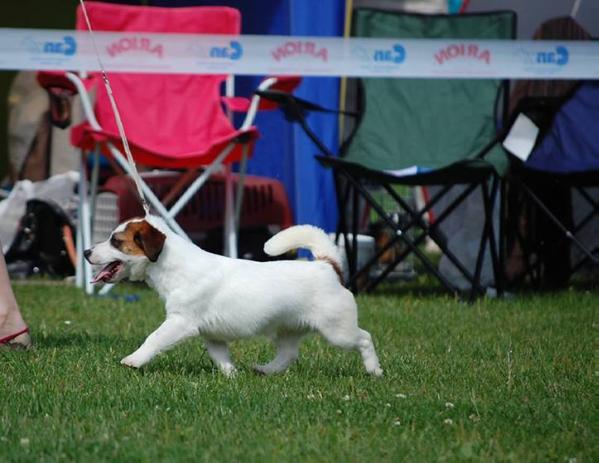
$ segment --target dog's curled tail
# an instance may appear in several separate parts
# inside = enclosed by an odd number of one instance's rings
[[[342,262],[341,256],[336,246],[322,229],[309,225],[297,225],[286,229],[278,233],[269,239],[264,245],[264,249],[265,253],[271,256],[277,256],[299,248],[304,248],[311,251],[315,259],[324,261],[332,265],[340,280],[343,281]]]

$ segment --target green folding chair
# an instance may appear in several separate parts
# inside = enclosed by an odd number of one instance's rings
[[[290,96],[281,106],[288,118],[299,122],[325,154],[317,156],[322,165],[335,169],[340,211],[340,231],[345,234],[350,274],[348,285],[358,291],[357,281],[379,262],[379,257],[401,241],[404,249],[378,276],[367,283],[366,290],[372,290],[401,262],[410,254],[415,254],[426,268],[451,292],[458,292],[458,288],[440,272],[421,248],[426,236],[430,237],[469,283],[471,298],[487,290],[481,284],[481,270],[486,249],[489,249],[497,289],[501,291],[501,275],[496,238],[492,225],[492,210],[498,190],[499,176],[507,166],[506,156],[500,145],[501,137],[497,129],[504,121],[507,107],[508,82],[490,79],[435,79],[367,78],[359,81],[358,119],[355,130],[343,146],[339,157],[333,155],[311,134],[305,119],[308,112],[318,108]],[[460,40],[481,39],[513,39],[515,35],[515,13],[506,11],[481,14],[455,15],[423,15],[392,12],[365,8],[354,10],[352,35],[358,37],[412,38],[452,38],[460,46]],[[448,247],[438,227],[473,192],[479,192],[484,208],[484,221],[474,268],[461,261]],[[360,198],[396,233],[394,237],[365,264],[357,269],[357,252],[358,214]],[[397,186],[423,186],[438,185],[443,187],[418,211],[397,193]],[[373,193],[373,187],[385,190],[409,219],[400,224]],[[424,217],[456,185],[462,186],[458,195],[440,211],[436,210],[436,220],[429,224]],[[485,59],[494,59],[481,49],[476,56],[462,56],[458,59],[480,60],[479,65],[485,66]],[[435,59],[444,60],[450,55],[441,49]],[[274,97],[279,102],[285,99],[279,95]]]

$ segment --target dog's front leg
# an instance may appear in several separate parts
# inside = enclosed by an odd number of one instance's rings
[[[121,364],[134,368],[138,368],[149,362],[158,354],[171,348],[188,337],[198,335],[198,329],[194,327],[186,320],[182,317],[177,315],[172,315],[167,318],[158,329],[148,336],[144,343],[133,353],[121,360]]]

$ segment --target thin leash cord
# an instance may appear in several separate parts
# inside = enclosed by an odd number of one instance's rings
[[[121,140],[130,166],[133,179],[136,186],[138,195],[146,215],[150,212],[148,204],[142,190],[141,180],[126,137],[124,128],[112,90],[109,80],[102,62],[88,14],[85,5],[84,0],[79,0],[82,10],[91,38],[106,89],[115,119]]]

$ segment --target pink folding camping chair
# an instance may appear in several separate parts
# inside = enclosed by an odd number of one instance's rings
[[[110,73],[110,80],[136,164],[153,168],[187,170],[167,196],[172,204],[168,209],[145,182],[141,183],[144,195],[156,213],[160,214],[173,230],[183,236],[188,237],[176,220],[177,215],[213,173],[224,171],[226,177],[224,227],[225,254],[237,258],[237,225],[242,198],[246,160],[252,153],[259,132],[252,124],[259,109],[272,109],[272,103],[261,101],[257,94],[250,100],[233,96],[234,84],[232,75],[182,75]],[[114,167],[131,175],[107,94],[99,73],[39,72],[38,81],[49,93],[52,101],[57,102],[67,93],[80,95],[85,120],[71,130],[71,143],[82,150],[79,198],[77,285],[85,287],[87,293],[94,293],[90,283],[91,267],[82,257],[82,250],[91,245],[92,227],[98,183],[99,153],[103,153]],[[239,35],[241,30],[241,16],[238,10],[227,7],[203,7],[171,8],[128,6],[95,2],[89,2],[87,9],[94,31],[111,31]],[[292,91],[301,81],[296,77],[270,77],[262,81],[257,90],[275,89]],[[246,113],[245,119],[238,129],[233,126],[230,115],[232,111]],[[231,168],[233,162],[240,162],[240,172],[235,196]],[[88,30],[80,6],[77,11],[76,29]],[[94,161],[89,183],[86,174],[88,155]],[[95,91],[95,102],[90,97],[90,90]],[[224,81],[225,97],[220,93]],[[150,54],[153,47],[147,47]]]

